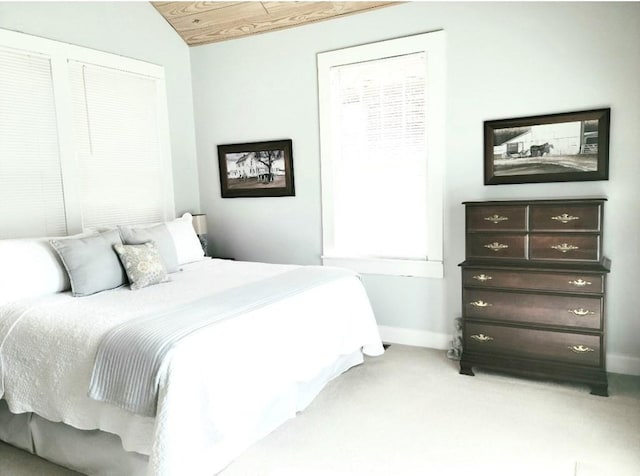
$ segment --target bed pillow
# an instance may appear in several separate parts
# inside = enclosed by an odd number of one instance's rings
[[[0,240],[0,261],[2,268],[0,275],[0,306],[12,301],[65,291],[70,289],[70,283],[68,275],[58,255],[48,242],[54,237],[44,237],[40,238],[8,239]],[[63,240],[86,236],[90,234],[84,233],[70,237],[60,237],[56,239]]]
[[[127,283],[126,275],[118,257],[113,250],[113,245],[122,243],[118,231],[114,230],[90,236],[73,239],[62,240],[54,239],[49,241],[58,254],[69,276],[73,296],[78,297],[91,295],[101,291],[115,288]]]
[[[0,261],[2,268],[0,275],[0,305],[17,300],[65,291],[70,288],[68,276],[58,256],[45,239],[7,239],[0,241]]]
[[[124,245],[138,245],[153,241],[155,244],[165,267],[166,271],[170,273],[178,271],[178,263],[175,244],[167,226],[165,223],[146,227],[118,226],[123,243]]]
[[[114,250],[116,251],[129,279],[131,289],[134,290],[167,281],[169,280],[165,266],[155,243],[151,241],[143,244],[135,245],[126,245],[118,244],[114,245]]]
[[[193,226],[193,216],[189,213],[185,213],[181,217],[166,223],[166,225],[173,239],[176,252],[178,265],[180,265],[204,259],[204,251]]]

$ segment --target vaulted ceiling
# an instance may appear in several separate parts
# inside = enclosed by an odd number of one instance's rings
[[[366,1],[346,2],[304,2],[290,1],[276,2],[240,1],[236,2],[215,1],[211,2],[151,2],[152,4],[184,40],[190,46],[212,43],[306,24],[370,10],[395,4],[399,2],[370,2]]]

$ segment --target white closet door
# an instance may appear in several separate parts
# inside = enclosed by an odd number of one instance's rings
[[[54,98],[50,57],[13,49],[0,47],[0,238],[8,238],[64,235],[67,231]]]

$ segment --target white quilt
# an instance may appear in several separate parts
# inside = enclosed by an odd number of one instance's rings
[[[205,260],[184,266],[183,272],[170,274],[172,281],[136,291],[122,288],[83,298],[72,298],[68,292],[0,307],[0,393],[13,413],[33,412],[51,421],[60,421],[80,429],[99,429],[119,435],[125,449],[150,456],[149,474],[156,476],[183,474],[209,476],[222,469],[254,440],[260,429],[255,426],[279,395],[286,395],[296,383],[308,381],[339,358],[361,348],[367,355],[378,355],[383,352],[375,320],[363,287],[358,278],[344,278],[234,318],[219,322],[182,340],[171,353],[161,386],[156,418],[143,417],[88,398],[87,393],[97,346],[104,334],[114,326],[126,320],[289,270],[294,266],[212,260]],[[292,401],[291,416],[295,414],[296,406]]]

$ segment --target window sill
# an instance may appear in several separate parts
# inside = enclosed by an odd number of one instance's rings
[[[405,259],[361,258],[327,256],[322,256],[323,265],[347,268],[362,274],[370,274],[413,277],[440,278],[444,277],[442,261],[413,260]]]

